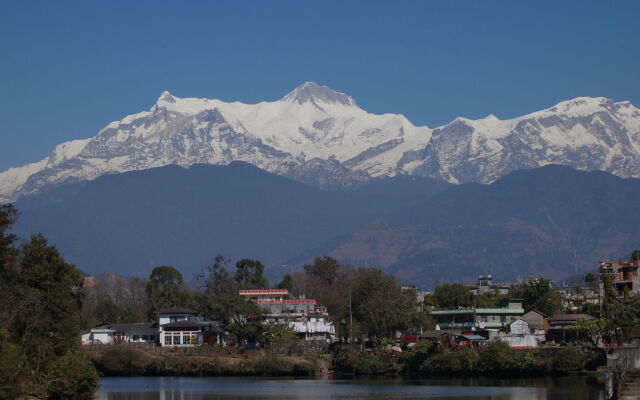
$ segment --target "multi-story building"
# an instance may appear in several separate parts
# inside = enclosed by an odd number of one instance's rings
[[[265,322],[288,324],[302,339],[309,340],[328,340],[330,341],[335,339],[335,330],[334,326],[330,320],[326,307],[318,306],[315,300],[302,298],[290,300],[288,290],[272,289],[274,290],[240,290],[239,294],[260,307],[264,312],[264,316]]]
[[[477,284],[467,285],[467,286],[472,294],[477,295],[487,293],[493,293],[501,295],[507,295],[511,293],[514,288],[520,284],[508,283],[494,283],[492,275],[488,274],[483,274],[478,277]]]
[[[514,321],[523,317],[524,311],[521,299],[509,299],[501,301],[501,307],[497,308],[465,308],[446,310],[435,310],[430,313],[435,318],[440,329],[458,329],[462,330],[475,328],[484,329],[488,329],[505,327]]]
[[[559,296],[561,300],[562,308],[573,312],[582,310],[586,304],[592,304],[596,305],[599,304],[599,296],[595,287],[581,286],[567,286],[555,288],[555,291]]]
[[[607,281],[612,283],[614,292],[617,297],[623,297],[627,293],[636,293],[640,292],[640,260],[631,260],[629,261],[600,261],[598,264],[598,275],[600,287],[600,294],[605,293],[604,286]]]

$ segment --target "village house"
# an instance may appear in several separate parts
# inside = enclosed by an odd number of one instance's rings
[[[522,316],[522,320],[526,322],[531,329],[545,330],[548,329],[548,324],[546,320],[547,315],[539,311],[534,309],[529,311]]]
[[[271,290],[240,290],[239,294],[260,307],[265,312],[264,316],[265,322],[287,324],[296,332],[301,339],[308,340],[314,340],[331,341],[335,340],[335,329],[332,323],[329,319],[329,315],[325,307],[320,306],[316,304],[316,300],[300,298],[290,300],[288,290],[274,289]]]
[[[214,321],[205,321],[193,311],[186,309],[174,307],[155,311],[157,318],[156,322],[117,324],[107,324],[94,328],[90,331],[82,334],[82,344],[106,344],[142,343],[155,344],[162,346],[176,346],[180,347],[201,345],[205,343],[214,344],[224,344],[225,334],[221,323]]]
[[[578,340],[578,334],[575,332],[567,329],[579,319],[583,318],[590,319],[595,319],[593,316],[585,314],[558,314],[547,319],[548,325],[548,329],[546,335],[547,343],[565,343]]]
[[[562,308],[573,312],[581,310],[587,304],[591,304],[595,305],[599,304],[599,295],[594,287],[580,286],[563,286],[555,289],[555,292],[560,296]]]
[[[440,329],[481,329],[500,328],[505,327],[517,319],[521,319],[524,314],[524,310],[522,304],[524,300],[518,299],[506,299],[501,302],[501,307],[497,308],[469,308],[446,310],[435,310],[430,313],[435,318]]]
[[[472,294],[476,295],[488,293],[493,293],[501,295],[506,295],[510,293],[512,289],[512,284],[506,283],[498,283],[494,284],[492,280],[492,275],[486,274],[482,274],[484,275],[479,275],[478,279],[477,284],[473,285],[467,285],[467,286]]]
[[[640,288],[640,260],[632,260],[628,261],[600,261],[598,264],[597,272],[600,289],[600,293],[604,293],[605,280],[610,280],[614,290],[615,295],[620,298],[624,297],[626,293],[638,293]]]

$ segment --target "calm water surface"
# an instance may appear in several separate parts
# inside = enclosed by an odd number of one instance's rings
[[[284,379],[218,378],[185,378],[177,377],[149,378],[101,378],[100,388],[96,396],[98,400],[234,400],[296,400],[300,399],[323,400],[339,399],[352,400],[474,399],[519,399],[523,400],[564,399],[604,399],[603,388],[592,378],[576,377],[531,379],[489,378],[443,378],[423,380],[392,379],[388,378],[340,380]]]

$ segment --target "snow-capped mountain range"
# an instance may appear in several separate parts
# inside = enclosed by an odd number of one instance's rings
[[[509,120],[501,120],[492,115],[478,120],[459,118],[444,126],[433,129],[425,126],[414,126],[404,115],[392,114],[375,115],[362,110],[352,97],[308,81],[277,101],[254,104],[229,103],[214,99],[178,98],[164,91],[150,109],[110,123],[93,138],[72,141],[57,145],[50,156],[40,161],[0,173],[0,201],[13,201],[24,195],[35,193],[53,185],[94,179],[103,175],[175,164],[186,167],[197,163],[226,164],[237,160],[247,162],[269,171],[320,186],[345,186],[356,185],[372,177],[412,174],[443,179],[453,183],[476,182],[491,182],[511,171],[554,163],[585,170],[606,170],[623,177],[640,176],[640,110],[628,102],[617,102],[604,98],[582,97],[560,103],[551,108]]]

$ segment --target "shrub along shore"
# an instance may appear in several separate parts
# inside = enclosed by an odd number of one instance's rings
[[[141,349],[119,349],[115,348],[92,352],[89,357],[102,376],[306,376],[313,375],[320,369],[323,362],[323,357],[315,356],[290,356],[255,352],[247,354],[213,355],[156,355]]]
[[[420,342],[409,351],[399,354],[384,350],[361,351],[351,346],[344,346],[337,348],[334,357],[335,372],[356,375],[396,375],[419,376],[442,375],[452,376],[461,375],[492,375],[499,372],[501,376],[506,375],[563,375],[590,370],[594,371],[597,367],[606,363],[606,355],[600,351],[585,351],[572,347],[541,350],[537,349],[523,350],[513,350],[505,342],[495,341],[480,349],[462,347],[449,350],[437,347],[428,342]]]
[[[358,347],[345,345],[336,346],[330,355],[310,354],[302,356],[278,354],[259,351],[233,354],[185,355],[159,355],[140,349],[108,349],[92,352],[89,357],[102,376],[312,376],[332,369],[336,375],[400,375],[404,376],[459,375],[490,375],[498,372],[502,375],[562,375],[594,370],[606,361],[605,353],[598,351],[583,351],[573,347],[542,350],[513,350],[505,342],[490,342],[483,350],[465,347],[448,350],[437,348],[427,342],[421,342],[408,351],[399,354],[383,348],[362,350]]]

